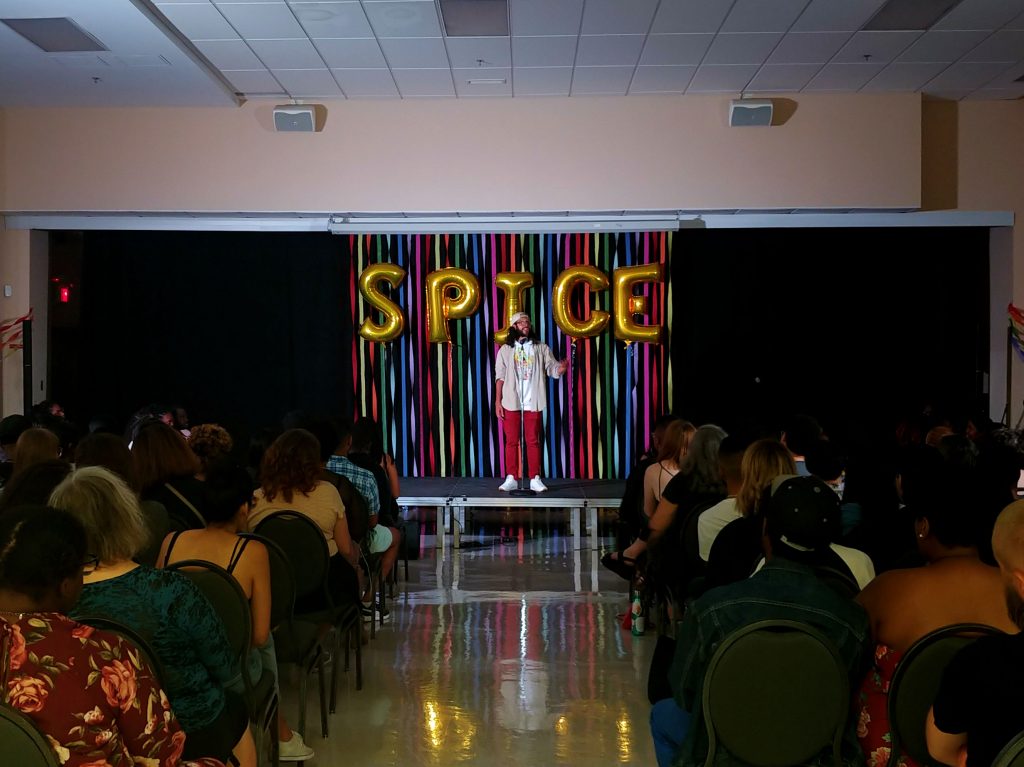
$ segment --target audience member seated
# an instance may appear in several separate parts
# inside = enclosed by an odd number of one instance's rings
[[[887,711],[887,693],[892,676],[904,652],[916,641],[928,633],[943,626],[965,622],[988,624],[1009,632],[1017,632],[1007,614],[1000,571],[979,561],[974,526],[968,512],[971,501],[970,491],[956,475],[950,476],[939,456],[934,454],[935,463],[927,497],[921,497],[915,511],[914,529],[918,548],[928,566],[891,570],[881,574],[857,596],[857,600],[868,611],[875,647],[873,666],[860,686],[860,722],[858,733],[868,763],[884,761],[888,754],[889,730]],[[911,759],[904,758],[905,765],[915,767]]]
[[[817,441],[826,438],[820,423],[812,416],[804,414],[797,414],[788,418],[784,424],[780,436],[780,440],[790,451],[793,457],[797,475],[804,476],[811,474],[806,466],[806,454]]]
[[[726,497],[700,515],[697,522],[698,554],[702,561],[707,562],[715,539],[724,527],[741,516],[737,506],[737,496],[742,486],[743,466],[747,449],[745,442],[740,436],[730,435],[723,440],[719,449],[719,466],[721,475],[726,487]]]
[[[60,459],[51,459],[36,463],[13,477],[0,494],[0,514],[11,508],[23,505],[46,505],[52,492],[71,471],[71,465]]]
[[[186,757],[212,755],[224,762],[233,754],[244,765],[255,765],[255,745],[248,728],[248,715],[241,697],[223,689],[236,673],[235,662],[222,623],[205,597],[185,576],[138,565],[131,559],[146,542],[148,534],[135,496],[121,478],[101,467],[77,469],[51,495],[51,505],[71,512],[85,527],[89,550],[100,559],[96,569],[85,577],[85,586],[71,616],[102,616],[128,625],[150,644],[162,665],[167,695],[188,737],[184,753]]]
[[[213,465],[226,459],[233,449],[233,440],[228,431],[218,424],[201,424],[192,429],[187,439],[187,443],[200,462],[200,469],[195,478],[203,481]]]
[[[326,540],[330,557],[329,586],[333,597],[340,603],[357,597],[359,591],[357,573],[359,558],[359,548],[351,539],[345,517],[345,509],[337,490],[329,483],[319,479],[322,468],[319,442],[313,434],[303,429],[291,429],[276,439],[264,454],[260,472],[261,486],[255,493],[255,504],[248,518],[249,529],[254,531],[260,522],[274,512],[289,510],[306,516],[321,530]],[[298,611],[313,610],[324,605],[297,605]]]
[[[176,430],[159,420],[152,420],[139,427],[131,451],[133,463],[143,499],[161,503],[166,508],[172,529],[195,529],[205,526],[204,506],[205,502],[203,483],[194,477],[201,469],[200,461],[189,447],[185,438]]]
[[[32,719],[64,767],[147,764],[177,767],[188,743],[156,675],[132,645],[115,634],[79,624],[65,616],[83,589],[83,572],[90,572],[98,562],[88,551],[83,526],[67,512],[44,507],[20,507],[0,518],[0,645],[6,652],[0,659],[0,687],[3,691],[3,702]],[[208,757],[200,760],[205,767],[218,767],[220,762]]]
[[[607,553],[601,559],[602,564],[627,580],[632,580],[636,570],[637,560],[646,553],[649,524],[661,499],[665,487],[679,473],[693,435],[697,430],[688,422],[678,418],[666,426],[658,442],[658,450],[655,461],[644,470],[641,512],[638,525],[639,531],[635,540],[624,551]]]
[[[1005,745],[1024,729],[1024,634],[1020,633],[1024,626],[1024,502],[1017,501],[1007,507],[997,519],[992,539],[992,545],[1001,575],[1006,610],[1018,634],[981,637],[958,652],[947,667],[928,719],[926,734],[929,752],[938,762],[963,767],[988,767]]]
[[[24,432],[33,426],[31,420],[24,415],[14,414],[3,418],[0,422],[0,488],[9,479],[13,471],[14,451],[17,441]]]
[[[211,466],[206,477],[207,497],[207,525],[206,529],[179,531],[171,534],[163,541],[158,560],[161,568],[182,560],[202,560],[218,565],[233,576],[249,600],[251,609],[253,650],[250,655],[249,673],[253,679],[259,679],[263,669],[271,671],[276,679],[278,673],[270,627],[271,604],[270,566],[266,547],[260,542],[237,536],[248,528],[246,521],[253,499],[253,488],[248,474],[243,468],[225,464]],[[285,761],[300,761],[312,758],[313,752],[303,741],[301,735],[292,732],[279,708],[278,725],[280,744],[280,758]],[[241,694],[243,687],[240,678],[230,688]],[[193,432],[193,437],[205,427],[199,426]]]
[[[651,434],[648,448],[639,458],[627,475],[623,494],[618,511],[618,520],[616,538],[616,550],[620,552],[636,540],[640,534],[648,532],[647,521],[643,514],[643,485],[647,468],[655,463],[660,449],[661,440],[668,425],[679,418],[671,414],[662,414],[655,420]]]
[[[868,621],[863,609],[820,579],[815,569],[822,561],[830,562],[829,537],[839,522],[839,503],[834,493],[816,477],[777,477],[763,509],[765,567],[752,577],[705,593],[686,610],[679,635],[670,680],[674,697],[656,702],[651,713],[651,727],[659,767],[704,764],[708,746],[703,722],[691,720],[701,698],[704,677],[713,651],[731,632],[760,620],[791,620],[815,627],[835,643],[852,680],[859,679],[867,659]],[[849,740],[851,763],[858,761],[852,727]]]
[[[123,439],[112,433],[99,432],[88,435],[79,442],[75,454],[75,468],[83,468],[91,466],[98,466],[106,468],[120,477],[138,494],[139,488],[132,459],[132,455]]]
[[[14,452],[14,467],[12,476],[16,476],[38,462],[50,460],[60,459],[60,443],[56,434],[45,428],[34,427],[27,430],[18,438]]]
[[[836,493],[840,500],[841,506],[842,528],[841,534],[845,538],[860,524],[864,512],[859,504],[845,497],[846,479],[846,460],[833,441],[822,439],[813,444],[807,451],[805,463],[808,472],[826,482]]]

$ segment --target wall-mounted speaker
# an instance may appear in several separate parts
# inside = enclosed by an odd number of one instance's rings
[[[773,110],[773,102],[769,99],[737,99],[731,101],[729,113],[729,127],[766,127],[771,125]]]
[[[316,128],[316,120],[315,107],[311,105],[287,105],[283,106],[275,106],[273,113],[275,130],[279,132],[314,132]]]

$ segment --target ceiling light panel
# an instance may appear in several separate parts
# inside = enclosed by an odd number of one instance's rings
[[[881,31],[928,30],[962,0],[889,0],[864,27],[867,30]]]
[[[0,20],[19,35],[40,49],[48,53],[102,51],[109,50],[104,44],[69,18],[12,18]]]
[[[456,92],[460,97],[501,96],[512,96],[511,68],[504,68],[484,69],[472,68],[470,69],[453,69],[453,76]]]
[[[446,35],[450,37],[480,37],[509,36],[508,8],[507,0],[440,0],[440,8]]]

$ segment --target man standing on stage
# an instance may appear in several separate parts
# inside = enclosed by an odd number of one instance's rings
[[[516,489],[520,466],[521,447],[520,442],[521,417],[525,419],[525,439],[527,451],[528,472],[523,476],[531,476],[530,488],[537,493],[547,490],[540,477],[541,448],[540,444],[541,414],[546,405],[546,383],[548,377],[560,378],[566,370],[566,362],[556,360],[549,347],[538,340],[533,333],[529,317],[525,312],[516,312],[510,319],[509,335],[506,344],[499,350],[495,366],[496,386],[496,415],[502,422],[505,439],[505,461],[508,474],[498,490],[509,491]]]

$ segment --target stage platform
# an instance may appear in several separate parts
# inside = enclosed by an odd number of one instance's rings
[[[626,483],[615,480],[543,479],[549,490],[534,496],[514,496],[496,489],[501,482],[501,478],[429,477],[401,477],[400,484],[402,494],[397,500],[400,508],[435,507],[437,512],[437,547],[444,547],[448,532],[455,548],[459,547],[467,509],[482,508],[530,509],[548,509],[561,508],[570,510],[570,524],[575,549],[581,548],[583,510],[586,510],[586,529],[592,539],[591,548],[597,550],[597,509],[618,509]]]

